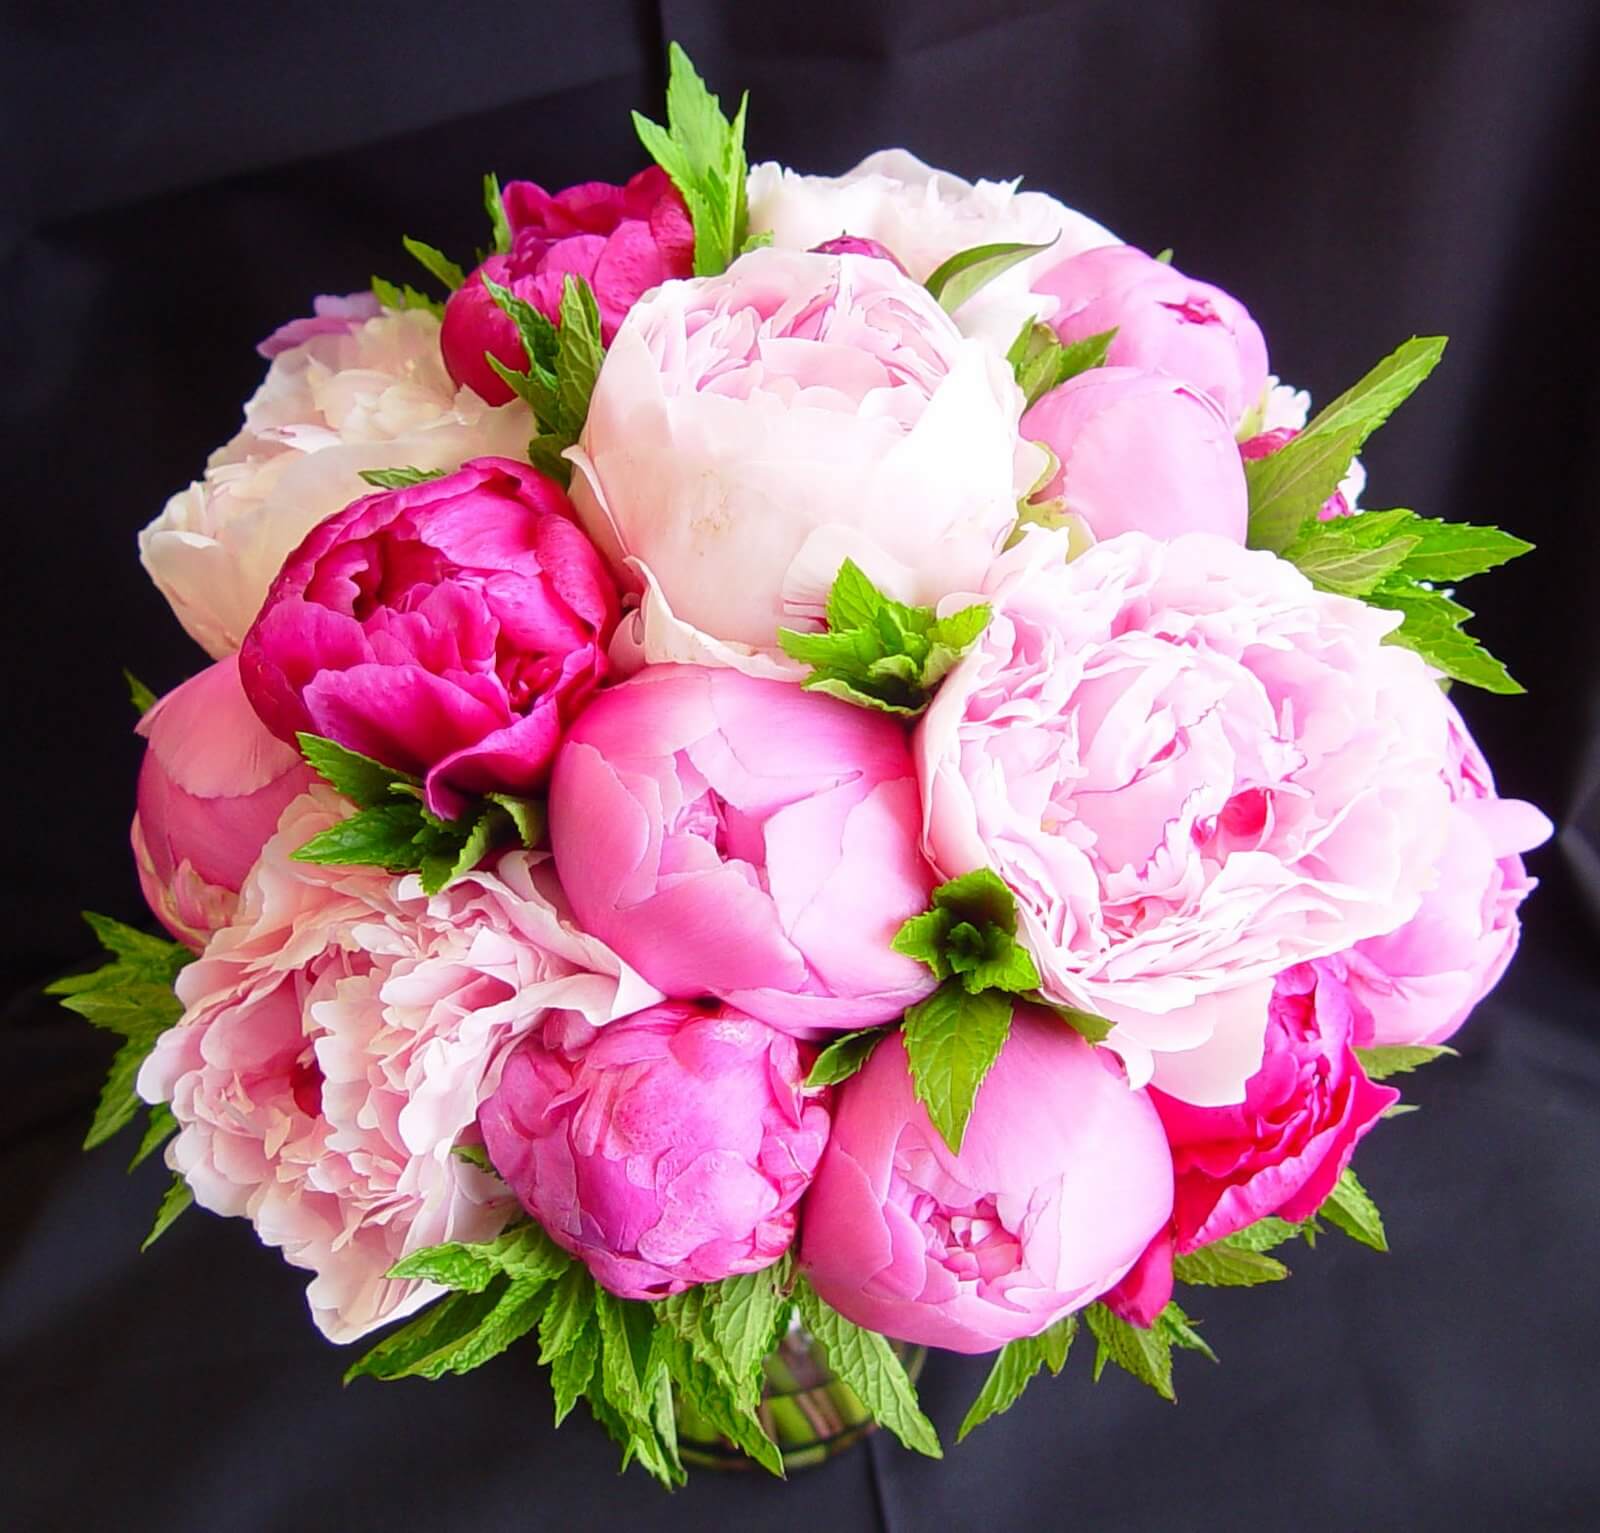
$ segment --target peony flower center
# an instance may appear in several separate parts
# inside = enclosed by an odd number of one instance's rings
[[[309,1117],[316,1118],[322,1115],[322,1103],[323,1073],[312,1049],[308,1047],[290,1071],[289,1082],[290,1091],[297,1109]]]
[[[1022,1266],[1022,1246],[1019,1237],[1005,1225],[993,1195],[986,1195],[966,1205],[949,1204],[910,1183],[897,1170],[891,1184],[891,1198],[902,1206],[923,1234],[929,1259],[949,1272],[957,1281],[977,1284],[980,1290],[1011,1275]]]

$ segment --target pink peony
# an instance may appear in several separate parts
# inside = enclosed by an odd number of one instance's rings
[[[316,1323],[334,1341],[350,1341],[425,1304],[442,1290],[428,1283],[386,1279],[401,1256],[444,1240],[490,1240],[517,1211],[501,1184],[451,1151],[477,1140],[475,1121],[513,1047],[555,1008],[574,1009],[595,1025],[653,1003],[659,996],[566,917],[548,860],[519,851],[427,898],[416,878],[293,862],[293,849],[349,812],[332,790],[318,787],[292,803],[241,892],[238,914],[177,981],[186,1014],[158,1042],[138,1076],[144,1099],[169,1102],[182,1128],[167,1150],[168,1165],[187,1179],[199,1204],[216,1213],[249,1217],[263,1241],[315,1275],[307,1293]]]
[[[1397,616],[1318,591],[1288,562],[1198,533],[1165,543],[1129,532],[1063,563],[1064,534],[1031,534],[997,582],[994,617],[977,646],[946,679],[915,733],[927,851],[944,877],[992,866],[1018,895],[1020,927],[1051,999],[1109,1017],[1132,1076],[1202,1106],[1237,1102],[1259,1063],[1272,977],[1286,967],[1392,929],[1415,913],[1448,829],[1449,801],[1439,774],[1446,753],[1447,709],[1429,670],[1412,652],[1379,642]]]
[[[527,364],[515,323],[504,313],[485,284],[485,276],[524,299],[556,323],[567,274],[583,277],[594,290],[601,318],[602,340],[608,345],[626,314],[643,294],[668,279],[692,274],[694,236],[687,209],[663,170],[651,166],[622,186],[588,182],[552,195],[530,181],[511,182],[503,190],[503,204],[512,232],[511,250],[488,256],[447,302],[441,335],[443,358],[452,378],[496,406],[512,399],[512,391],[484,359],[487,351],[518,372]]]
[[[239,669],[251,702],[272,732],[290,741],[298,730],[316,733],[401,770],[426,775],[429,808],[450,818],[461,812],[465,795],[495,790],[525,793],[542,786],[563,729],[606,674],[604,647],[618,616],[616,590],[557,485],[528,466],[503,459],[478,459],[447,477],[361,499],[317,527],[287,560],[244,644]]]
[[[731,1008],[668,1001],[608,1026],[575,1051],[531,1036],[508,1058],[497,1092],[480,1108],[479,1123],[491,1161],[525,1206],[558,1243],[584,1260],[602,1286],[625,1298],[652,1299],[770,1265],[791,1245],[798,1204],[829,1135],[827,1109],[802,1091],[805,1068],[794,1040]]]
[[[232,920],[238,892],[285,807],[315,779],[296,749],[279,741],[260,724],[240,686],[237,659],[231,656],[212,665],[168,693],[143,716],[137,730],[148,742],[138,782],[138,806],[130,832],[140,884],[149,906],[173,936],[198,951],[216,929]]]
[[[1532,803],[1497,797],[1491,771],[1458,713],[1449,704],[1449,759],[1443,774],[1452,802],[1448,837],[1432,883],[1416,916],[1394,931],[1362,941],[1345,955],[1351,989],[1371,1014],[1371,1035],[1357,1040],[1364,1044],[1438,1044],[1452,1036],[1481,998],[1498,983],[1516,949],[1520,932],[1518,907],[1537,884],[1526,873],[1519,854],[1541,845],[1553,832],[1549,821]]]
[[[572,496],[586,527],[643,599],[640,613],[619,630],[618,649],[628,666],[663,661],[727,664],[757,675],[796,677],[800,669],[777,649],[779,626],[819,627],[829,587],[847,556],[896,599],[922,604],[976,586],[1016,521],[1016,497],[1038,477],[1037,449],[1020,447],[1015,433],[1023,399],[1002,359],[962,335],[929,294],[882,259],[764,249],[739,258],[722,276],[665,285],[634,308],[605,359],[575,461]]]
[[[383,312],[381,304],[371,292],[360,292],[342,296],[321,295],[314,299],[313,316],[295,319],[280,326],[257,346],[258,355],[270,360],[320,335],[347,335],[365,322],[379,317]]]
[[[1309,1218],[1332,1191],[1358,1143],[1401,1093],[1368,1080],[1352,1050],[1365,1022],[1339,959],[1295,965],[1278,976],[1272,993],[1262,1064],[1247,1084],[1242,1104],[1201,1109],[1152,1089],[1151,1094],[1172,1148],[1176,1186],[1173,1214],[1176,1252],[1186,1253],[1238,1231],[1272,1214],[1294,1223]]]
[[[901,728],[890,718],[790,685],[750,678],[729,670],[661,665],[599,695],[577,722],[557,758],[550,789],[550,836],[561,877],[580,921],[671,997],[690,998],[710,993],[772,1025],[789,1030],[859,1027],[891,1020],[933,988],[929,970],[889,948],[898,926],[927,906],[933,880],[917,849],[917,791],[913,765]]]
[[[950,1151],[915,1098],[900,1035],[884,1038],[861,1073],[836,1090],[832,1134],[804,1208],[800,1261],[820,1297],[858,1324],[895,1338],[971,1353],[991,1351],[1011,1340],[1036,1334],[1117,1283],[1171,1214],[1173,1171],[1160,1124],[1145,1093],[1130,1090],[1107,1057],[1037,1007],[1018,1006],[1007,1045],[981,1087],[959,1156]]]
[[[1128,245],[1107,245],[1070,256],[1033,281],[1033,291],[1055,298],[1059,306],[1048,321],[1064,342],[1074,342],[1116,328],[1107,359],[1111,365],[1167,374],[1210,395],[1232,430],[1264,397],[1268,379],[1267,348],[1260,329],[1242,305],[1223,290],[1196,280]]]
[[[1101,367],[1080,374],[1043,396],[1021,419],[1021,434],[1050,448],[1060,466],[1040,495],[1061,498],[1065,512],[1076,515],[1099,541],[1133,530],[1166,539],[1191,532],[1210,533],[1244,543],[1248,516],[1248,497],[1241,456],[1227,423],[1209,396],[1181,380],[1124,367]]]

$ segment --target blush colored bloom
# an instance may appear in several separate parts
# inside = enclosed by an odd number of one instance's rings
[[[240,672],[252,704],[271,731],[288,741],[300,730],[319,734],[399,770],[425,775],[429,808],[447,817],[459,813],[466,795],[498,790],[524,794],[542,786],[563,730],[605,675],[604,647],[618,618],[615,586],[556,483],[523,463],[482,458],[443,478],[368,496],[318,526],[287,560],[240,652]]]
[[[1036,1334],[1116,1284],[1168,1218],[1172,1207],[1172,1165],[1159,1121],[1146,1093],[1130,1090],[1112,1062],[1047,1013],[1024,1004],[1015,1010],[1009,1040],[980,1088],[960,1154],[951,1152],[914,1095],[902,1038],[894,1033],[879,1044],[865,1068],[835,1091],[832,1133],[804,1207],[800,1262],[821,1298],[856,1323],[891,1337],[968,1353],[989,1352],[1012,1340]]]
[[[274,352],[265,380],[246,405],[243,428],[211,456],[203,478],[170,499],[162,513],[139,534],[141,561],[187,631],[215,659],[238,650],[285,558],[317,523],[370,491],[360,471],[412,466],[424,470],[450,470],[479,455],[523,455],[534,424],[520,400],[496,410],[450,381],[439,353],[439,322],[426,312],[409,310],[353,323],[346,320]]]
[[[344,296],[322,295],[313,299],[313,316],[294,319],[280,326],[256,347],[258,354],[269,360],[320,335],[346,335],[367,321],[379,317],[383,312],[382,305],[372,292],[359,292]]]
[[[315,780],[296,749],[275,739],[260,723],[240,686],[236,656],[228,656],[172,690],[146,713],[137,727],[147,744],[138,784],[138,806],[130,831],[141,888],[151,909],[175,938],[198,950],[215,930],[231,921],[239,890],[287,805]]]
[[[1004,361],[962,335],[925,290],[882,259],[765,249],[745,255],[718,277],[666,284],[632,310],[606,357],[574,462],[573,499],[587,529],[643,598],[642,611],[618,634],[633,660],[729,664],[758,675],[795,676],[798,670],[777,648],[778,627],[819,627],[830,585],[847,556],[895,598],[917,604],[976,587],[1016,520],[1016,499],[1037,477],[1036,449],[1020,447],[1015,431],[1023,399]]]
[[[828,1113],[821,1101],[802,1092],[805,1071],[796,1041],[731,1008],[668,1001],[606,1026],[575,1050],[531,1036],[507,1060],[497,1092],[480,1109],[479,1122],[493,1166],[556,1242],[584,1260],[602,1286],[625,1298],[652,1299],[770,1265],[791,1245],[798,1204],[828,1136]]]
[[[681,196],[660,168],[651,166],[622,186],[588,182],[552,195],[531,181],[510,182],[503,191],[503,204],[513,237],[510,251],[489,255],[447,302],[441,336],[444,360],[452,378],[493,405],[507,403],[513,392],[484,359],[487,352],[519,372],[527,362],[515,323],[500,307],[485,283],[485,277],[518,295],[556,323],[567,275],[584,278],[595,292],[604,344],[609,344],[624,316],[643,294],[668,278],[689,276],[692,270],[694,233]]]
[[[750,678],[732,670],[660,665],[600,694],[577,721],[557,757],[550,789],[550,837],[561,876],[578,919],[669,996],[689,998],[711,994],[771,1025],[793,1030],[859,1027],[889,1021],[927,994],[934,984],[927,968],[889,948],[899,925],[926,908],[933,879],[919,852],[916,777],[903,732],[893,719],[788,684]]]
[[[1237,1101],[1259,1058],[1272,977],[1288,966],[1392,929],[1416,912],[1447,831],[1450,804],[1440,777],[1448,733],[1444,701],[1427,667],[1411,652],[1380,642],[1397,616],[1317,590],[1288,562],[1200,533],[1163,542],[1129,532],[1062,563],[1062,535],[1029,537],[995,591],[995,614],[979,643],[946,679],[915,734],[928,853],[944,877],[991,866],[1017,894],[1021,931],[1052,999],[1110,1018],[1133,1077],[1205,1106]]]
[[[501,1183],[452,1151],[478,1141],[475,1121],[513,1048],[557,1007],[600,1025],[660,998],[600,944],[570,923],[547,859],[517,851],[428,898],[415,877],[395,879],[373,869],[325,867],[291,861],[293,850],[349,812],[337,795],[319,786],[292,803],[241,893],[237,915],[177,981],[185,1016],[161,1037],[139,1073],[139,1091],[148,1102],[168,1102],[181,1127],[165,1154],[203,1208],[251,1220],[260,1239],[315,1275],[307,1293],[314,1319],[330,1340],[349,1341],[419,1308],[442,1291],[430,1282],[388,1280],[388,1269],[408,1253],[441,1242],[490,1240],[519,1210]]]

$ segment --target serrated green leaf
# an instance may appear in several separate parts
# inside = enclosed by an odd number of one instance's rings
[[[474,814],[452,824],[452,833],[438,837],[437,849],[426,851],[421,859],[421,876],[424,892],[430,895],[438,893],[454,881],[475,869],[487,854],[495,838],[495,815],[484,805]]]
[[[450,260],[434,247],[408,236],[403,238],[402,245],[411,256],[452,293],[461,287],[467,275],[458,264]]]
[[[1322,522],[1309,521],[1283,555],[1322,590],[1352,597],[1364,597],[1389,575],[1400,569],[1421,540],[1413,535],[1400,535],[1375,547],[1364,547],[1342,531],[1347,524],[1365,519],[1351,517]]]
[[[497,253],[506,253],[511,249],[512,233],[506,213],[498,177],[492,172],[485,174],[483,180],[483,193],[485,209],[491,226],[492,250]]]
[[[104,948],[120,961],[134,967],[143,975],[172,979],[195,955],[178,943],[151,935],[101,914],[85,911],[82,916]]]
[[[560,309],[559,351],[557,369],[561,428],[576,442],[588,415],[589,404],[604,355],[598,304],[592,288],[583,278],[569,273],[565,278]]]
[[[935,1429],[919,1407],[915,1387],[884,1337],[856,1326],[825,1303],[803,1278],[796,1286],[794,1297],[804,1325],[823,1352],[832,1371],[855,1392],[878,1425],[894,1434],[905,1447],[933,1458],[943,1457]]]
[[[958,653],[967,649],[983,634],[992,615],[992,608],[987,603],[977,603],[958,610],[945,618],[935,620],[928,629],[928,637],[933,645],[946,647]]]
[[[855,562],[847,558],[843,562],[831,585],[826,605],[826,616],[830,630],[837,632],[874,628],[879,613],[888,601]]]
[[[371,865],[397,872],[416,868],[420,862],[415,837],[423,824],[419,806],[413,801],[391,802],[367,808],[313,836],[291,854],[292,860],[325,865]]]
[[[559,1427],[588,1388],[594,1372],[599,1350],[598,1333],[592,1324],[586,1324],[573,1336],[569,1345],[553,1357],[550,1364],[552,1389],[555,1399],[555,1424]]]
[[[436,318],[442,318],[444,306],[442,302],[422,292],[409,284],[396,284],[375,275],[370,278],[370,288],[374,296],[384,308],[401,312],[415,310],[430,312]]]
[[[1420,518],[1415,530],[1420,539],[1420,545],[1406,560],[1404,572],[1410,578],[1428,581],[1455,581],[1486,572],[1532,551],[1534,545],[1499,528]]]
[[[366,483],[380,489],[395,490],[407,488],[443,477],[447,471],[440,469],[422,469],[410,466],[396,468],[360,470],[359,475]],[[306,738],[322,738],[310,736]]]
[[[849,1033],[837,1038],[820,1052],[805,1081],[807,1087],[821,1087],[839,1084],[856,1074],[866,1065],[873,1051],[886,1035],[886,1029],[878,1028]]]
[[[669,1341],[666,1353],[669,1370],[683,1399],[711,1429],[721,1434],[776,1477],[784,1478],[781,1452],[765,1431],[751,1406],[740,1401],[730,1390],[722,1378],[699,1357],[691,1345],[679,1335]]]
[[[501,1277],[496,1286],[478,1293],[454,1292],[426,1308],[421,1313],[384,1338],[346,1371],[343,1381],[348,1384],[361,1375],[386,1380],[417,1374],[424,1377],[436,1377],[447,1369],[448,1354],[470,1334],[494,1308],[509,1283]],[[435,1359],[444,1359],[433,1372]]]
[[[601,1343],[601,1374],[606,1395],[613,1405],[626,1413],[648,1417],[652,1403],[646,1391],[645,1363],[648,1357],[653,1316],[649,1305],[639,1301],[622,1300],[596,1285],[593,1292],[595,1315]]]
[[[141,719],[155,704],[158,700],[153,691],[135,676],[130,669],[123,667],[123,675],[128,689],[130,701]]]
[[[588,1270],[580,1263],[573,1263],[561,1276],[552,1291],[540,1327],[540,1363],[552,1363],[577,1344],[585,1331],[593,1331],[596,1285]]]
[[[1175,1279],[1192,1285],[1229,1287],[1250,1286],[1281,1280],[1289,1276],[1289,1269],[1282,1263],[1266,1255],[1218,1242],[1174,1258],[1173,1271]]]
[[[932,909],[907,919],[900,927],[891,941],[891,950],[924,963],[940,981],[949,977],[952,971],[945,959],[944,950],[949,931],[959,918],[951,911],[936,904]]]
[[[1250,508],[1248,546],[1280,552],[1288,547],[1305,524],[1331,496],[1367,437],[1419,386],[1436,365],[1446,345],[1442,336],[1410,339],[1318,414],[1301,433],[1269,456],[1245,463]]]
[[[1115,1024],[1108,1019],[1076,1008],[1064,1006],[1049,1001],[1040,996],[1033,996],[1032,1000],[1051,1012],[1091,1044],[1101,1044],[1114,1029]]]
[[[1506,667],[1461,627],[1472,614],[1466,607],[1441,593],[1401,577],[1389,578],[1366,598],[1372,604],[1402,613],[1404,623],[1386,636],[1386,641],[1411,649],[1448,677],[1499,694],[1519,694],[1526,690],[1508,674]]]
[[[489,1174],[499,1175],[488,1156],[487,1148],[481,1144],[459,1143],[451,1147],[451,1155]]]
[[[902,1031],[915,1094],[927,1110],[931,1121],[953,1152],[959,1154],[965,1130],[983,1081],[1009,1036],[1014,1004],[1011,997],[994,991],[972,994],[955,981],[945,981],[933,994],[906,1011]]]
[[[1233,1250],[1245,1252],[1262,1252],[1274,1249],[1303,1234],[1303,1227],[1269,1215],[1214,1244]]]
[[[1207,1342],[1198,1334],[1189,1318],[1175,1302],[1169,1302],[1156,1319],[1155,1327],[1171,1345],[1199,1352],[1215,1364],[1220,1360]]]
[[[1048,1363],[1053,1374],[1060,1375],[1078,1324],[1075,1316],[1069,1316],[1038,1336],[1011,1342],[1001,1349],[979,1394],[963,1419],[957,1435],[958,1443],[980,1424],[1010,1408],[1020,1397],[1041,1366]]]
[[[1165,248],[1161,251],[1153,258],[1157,263],[1171,265],[1174,255],[1174,248],[1169,246]]]
[[[193,1203],[193,1193],[188,1183],[180,1176],[175,1176],[164,1196],[151,1230],[140,1246],[141,1254],[149,1249]]]
[[[545,801],[501,792],[491,792],[486,795],[487,800],[505,811],[510,818],[517,837],[525,848],[535,848],[544,837],[547,826],[547,814]]]
[[[420,788],[421,780],[413,775],[386,766],[374,759],[348,749],[329,739],[305,732],[298,732],[296,740],[302,756],[315,772],[337,791],[362,809],[391,804],[394,784],[403,784]]]
[[[923,711],[923,706],[890,701],[864,690],[854,682],[836,673],[820,671],[814,671],[801,682],[802,689],[817,692],[860,707],[904,718],[914,718]]]
[[[532,438],[528,445],[528,457],[532,466],[553,479],[564,488],[571,485],[572,464],[562,456],[568,445],[557,434],[543,433]]]
[[[1054,1323],[1037,1337],[1044,1361],[1054,1376],[1059,1376],[1063,1369],[1078,1328],[1078,1315],[1072,1314]]]
[[[787,1301],[780,1298],[776,1282],[787,1265],[781,1262],[775,1266],[753,1273],[730,1277],[717,1284],[717,1300],[710,1314],[710,1332],[734,1379],[753,1377],[766,1356],[777,1317]]]
[[[1396,1074],[1408,1073],[1441,1057],[1457,1057],[1457,1051],[1445,1045],[1378,1045],[1353,1050],[1369,1080],[1380,1081]]]
[[[533,385],[535,392],[529,401],[542,423],[553,425],[556,417],[556,371],[560,350],[560,342],[556,325],[537,306],[485,275],[484,286],[496,303],[516,325],[528,366],[526,374],[502,373],[503,379],[516,388],[518,378]],[[491,364],[497,359],[486,355]]]
[[[1172,1382],[1171,1339],[1158,1327],[1145,1329],[1133,1326],[1116,1315],[1105,1304],[1093,1303],[1082,1313],[1098,1345],[1092,1377],[1098,1382],[1108,1361],[1113,1362],[1168,1401],[1175,1402],[1176,1396]]]
[[[1317,1217],[1324,1219],[1353,1239],[1379,1252],[1387,1252],[1388,1246],[1381,1216],[1375,1204],[1352,1170],[1347,1168],[1330,1194],[1318,1210]]]
[[[179,1130],[179,1125],[169,1106],[163,1103],[150,1106],[145,1132],[128,1168],[131,1172],[165,1144],[168,1139]]]
[[[139,1070],[152,1044],[129,1038],[116,1052],[101,1091],[92,1122],[82,1146],[85,1151],[98,1147],[132,1122],[142,1103],[134,1088]]]
[[[1069,379],[1089,370],[1105,365],[1110,346],[1119,331],[1115,328],[1066,344],[1062,343],[1051,326],[1041,321],[1029,321],[1019,333],[1007,356],[1028,407]],[[1034,488],[1034,494],[1054,477],[1059,464],[1053,464],[1051,469]]]
[[[1057,237],[1048,242],[1040,244],[1005,242],[982,245],[958,252],[939,265],[926,279],[924,285],[945,311],[952,314],[986,285],[1021,262],[1050,248],[1056,243]]]

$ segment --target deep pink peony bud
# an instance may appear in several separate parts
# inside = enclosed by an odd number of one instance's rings
[[[585,1261],[601,1285],[624,1298],[652,1299],[772,1264],[792,1243],[796,1211],[828,1136],[828,1111],[802,1090],[804,1071],[796,1041],[731,1008],[668,1002],[587,1033],[590,1040],[574,1051],[535,1037],[509,1056],[497,1092],[480,1108],[479,1123],[494,1168],[556,1242]]]
[[[240,886],[274,831],[283,809],[314,780],[296,749],[275,739],[256,718],[240,685],[237,656],[226,657],[177,687],[149,709],[137,727],[148,743],[138,782],[138,807],[130,831],[141,887],[151,909],[175,938],[198,950],[213,932],[231,920]]]
[[[512,399],[512,391],[484,359],[487,351],[518,372],[527,364],[515,323],[504,313],[485,284],[485,275],[533,305],[555,323],[568,273],[586,278],[596,295],[604,343],[608,345],[626,313],[642,294],[669,278],[690,276],[693,268],[693,230],[683,200],[660,167],[650,167],[622,186],[588,182],[552,195],[530,181],[511,182],[503,191],[503,202],[513,237],[511,250],[489,256],[447,302],[440,341],[445,364],[452,378],[496,406]]]
[[[1121,1279],[1168,1219],[1172,1208],[1172,1166],[1159,1120],[1146,1094],[1130,1090],[1107,1053],[1094,1049],[1048,1013],[1023,1004],[1015,1010],[1010,1038],[979,1092],[960,1155],[951,1153],[914,1096],[903,1044],[897,1033],[879,1044],[864,1070],[835,1090],[833,1131],[805,1206],[800,1261],[819,1295],[851,1320],[885,1335],[973,1354],[1037,1332],[1098,1297]]]
[[[269,730],[289,742],[299,730],[319,734],[397,769],[425,776],[429,808],[450,818],[461,812],[465,795],[497,790],[523,794],[542,786],[564,727],[605,675],[604,649],[619,615],[615,586],[557,484],[522,462],[480,457],[445,477],[363,498],[316,526],[285,563],[240,651],[240,674],[251,702]]]
[[[1262,332],[1242,305],[1223,290],[1191,278],[1129,245],[1109,245],[1085,251],[1053,267],[1033,284],[1034,291],[1057,299],[1060,307],[1048,321],[1064,342],[1073,342],[1116,328],[1107,359],[1111,365],[1163,372],[1208,394],[1221,410],[1231,431],[1262,398],[1267,385],[1268,357]]]
[[[1021,419],[1020,435],[1045,444],[1060,462],[1059,471],[1039,494],[1063,499],[1066,512],[1080,516],[1098,541],[1134,530],[1165,541],[1190,532],[1212,533],[1243,544],[1248,516],[1248,496],[1240,454],[1227,424],[1209,396],[1177,378],[1110,365],[1081,373],[1043,396]]]

